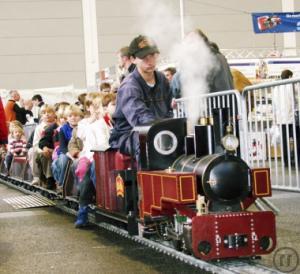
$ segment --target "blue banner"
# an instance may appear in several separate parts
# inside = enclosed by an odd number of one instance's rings
[[[252,13],[252,17],[254,32],[257,33],[271,33],[292,32],[296,32],[300,31],[300,12],[295,12],[285,13],[281,12],[283,13]]]

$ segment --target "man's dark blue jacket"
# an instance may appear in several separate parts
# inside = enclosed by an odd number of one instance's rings
[[[111,148],[119,149],[121,153],[129,154],[129,139],[130,133],[133,127],[147,124],[159,119],[172,117],[172,112],[171,105],[172,95],[167,81],[165,77],[162,73],[155,71],[155,75],[156,83],[154,87],[150,87],[141,76],[136,68],[133,72],[126,77],[118,90],[116,108],[115,112],[113,116],[114,122],[114,127],[111,134],[110,141]]]

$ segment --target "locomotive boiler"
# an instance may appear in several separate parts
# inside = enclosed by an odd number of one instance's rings
[[[114,151],[99,152],[95,154],[97,181],[97,208],[96,219],[100,220],[107,219],[108,214],[113,217],[113,222],[120,222],[130,233],[171,244],[177,249],[192,254],[196,257],[206,260],[234,257],[251,257],[272,252],[276,246],[275,216],[271,211],[253,211],[247,210],[257,198],[271,196],[270,172],[268,168],[251,168],[239,157],[235,155],[238,143],[237,138],[231,134],[230,130],[223,136],[216,136],[221,133],[211,125],[195,126],[195,135],[187,136],[186,131],[186,122],[185,118],[163,120],[152,124],[135,128],[132,134],[138,134],[140,142],[140,158],[139,169],[136,171],[133,159]],[[225,150],[220,154],[220,144],[221,140]]]

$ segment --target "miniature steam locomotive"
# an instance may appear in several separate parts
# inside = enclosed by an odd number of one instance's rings
[[[140,165],[138,171],[132,158],[115,151],[95,152],[96,176],[96,220],[108,222],[126,228],[131,235],[139,235],[153,240],[171,244],[177,249],[201,259],[206,260],[234,257],[250,257],[270,253],[275,249],[276,243],[275,217],[272,211],[247,211],[257,198],[271,196],[270,172],[268,168],[251,168],[240,158],[235,155],[238,142],[237,138],[230,133],[220,136],[220,132],[212,125],[200,125],[195,127],[195,134],[187,137],[186,122],[184,118],[159,121],[150,125],[135,128],[133,134],[138,134],[140,142]],[[220,149],[221,141],[224,149]]]

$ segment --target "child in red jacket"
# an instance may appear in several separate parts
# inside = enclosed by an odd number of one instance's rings
[[[8,141],[8,130],[6,120],[5,113],[1,98],[0,99],[0,155],[2,155],[6,150],[6,145]]]

